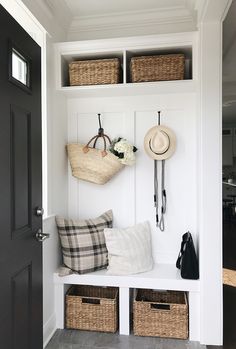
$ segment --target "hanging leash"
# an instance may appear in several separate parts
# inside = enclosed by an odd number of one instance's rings
[[[161,124],[161,112],[157,111],[158,115],[157,125],[148,130],[144,138],[144,148],[148,156],[154,160],[154,202],[156,221],[156,227],[163,231],[165,230],[165,215],[167,208],[167,196],[166,192],[165,183],[166,160],[170,158],[174,154],[176,147],[176,137],[174,132],[170,128],[166,126]]]
[[[154,206],[156,209],[156,227],[160,226],[159,225],[158,208],[158,165],[157,160],[154,160]]]
[[[166,212],[166,206],[167,202],[166,198],[165,181],[165,160],[161,160],[161,207],[160,222],[159,219],[159,209],[158,188],[158,161],[154,159],[154,206],[156,209],[156,227],[158,227],[161,231],[165,231],[164,215]],[[158,127],[160,124],[160,111],[158,111]]]
[[[165,230],[164,215],[166,212],[166,198],[165,181],[165,160],[162,160],[161,169],[161,199],[162,203],[161,210],[161,216],[159,226],[160,230],[163,231]]]

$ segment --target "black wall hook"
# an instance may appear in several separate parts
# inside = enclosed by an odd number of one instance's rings
[[[158,111],[158,127],[160,125],[161,117],[161,111]]]
[[[98,117],[99,127],[98,131],[98,135],[101,136],[104,134],[104,130],[101,125],[101,115],[99,112]]]

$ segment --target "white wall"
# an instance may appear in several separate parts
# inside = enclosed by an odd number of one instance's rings
[[[105,132],[112,138],[122,135],[138,147],[136,166],[125,168],[109,182],[102,186],[81,181],[72,177],[69,168],[69,216],[74,217],[87,218],[97,216],[112,207],[114,215],[114,225],[123,227],[147,220],[151,223],[152,230],[153,250],[156,262],[175,263],[179,251],[182,234],[189,230],[197,237],[198,232],[197,213],[197,140],[196,95],[188,92],[187,94],[178,94],[130,97],[75,99],[68,100],[69,141],[74,142],[78,141],[86,143],[97,131],[98,126],[96,113],[101,112]],[[155,227],[155,211],[153,205],[153,161],[145,153],[143,147],[143,140],[147,131],[157,123],[157,110],[162,110],[162,123],[173,129],[177,138],[177,147],[174,156],[166,161],[166,185],[168,206],[165,217],[166,229],[163,233]]]
[[[47,149],[48,149],[47,153],[48,179],[47,177],[48,185],[48,215],[57,214],[65,214],[67,211],[67,193],[68,189],[66,180],[67,176],[67,161],[65,149],[65,146],[67,138],[67,109],[66,100],[64,96],[58,93],[55,89],[55,68],[53,40],[48,35],[47,40]]]
[[[49,341],[56,328],[54,300],[54,293],[53,274],[61,263],[61,254],[58,239],[58,235],[55,223],[55,214],[67,215],[67,196],[68,191],[67,182],[67,161],[65,153],[65,145],[67,137],[67,119],[66,102],[64,96],[59,96],[55,91],[55,77],[53,47],[53,40],[47,35],[47,139],[47,155],[47,160],[46,164],[47,168],[47,217],[44,216],[43,229],[46,233],[50,233],[50,238],[43,243],[43,323],[44,345]]]
[[[57,230],[55,224],[55,216],[50,216],[44,220],[43,225],[43,229],[45,233],[50,233],[50,239],[44,240],[43,251],[43,281],[44,285],[43,290],[43,324],[44,346],[49,341],[52,335],[55,330],[55,325],[56,321],[55,317],[54,300],[54,286],[52,278],[53,274],[60,264],[61,260],[59,250],[60,249],[59,244]]]

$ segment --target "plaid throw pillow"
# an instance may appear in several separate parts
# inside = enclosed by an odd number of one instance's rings
[[[112,210],[109,210],[97,218],[85,220],[75,220],[67,219],[57,216],[56,221],[60,238],[64,263],[67,267],[81,274],[87,273],[101,269],[106,268],[108,264],[108,254],[105,242],[104,232],[104,228],[111,228],[113,217]]]

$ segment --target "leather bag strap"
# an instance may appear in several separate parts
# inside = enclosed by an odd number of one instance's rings
[[[99,135],[99,134],[90,139],[88,143],[83,147],[83,151],[84,153],[88,153],[89,149],[90,149],[89,145],[94,141],[92,148],[95,149],[97,144],[98,138],[102,138],[103,139],[104,147],[102,151],[101,152],[102,157],[105,157],[107,154],[107,140],[110,146],[111,142],[110,137],[104,134]]]

